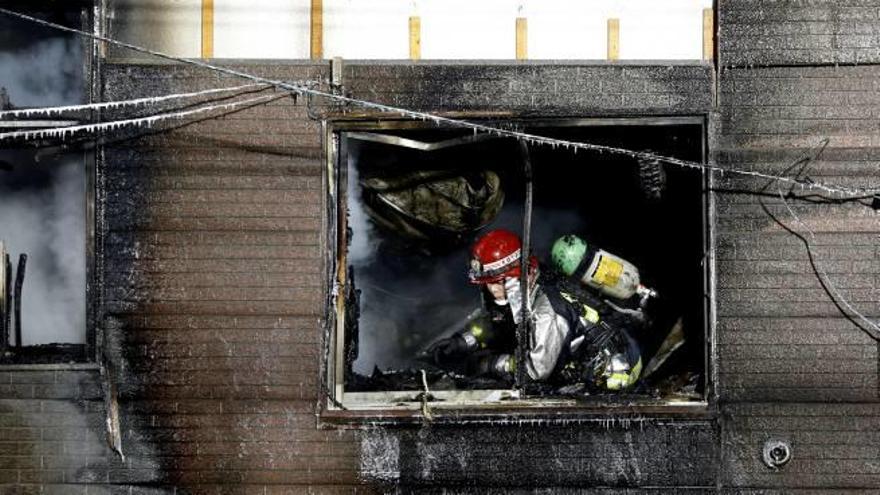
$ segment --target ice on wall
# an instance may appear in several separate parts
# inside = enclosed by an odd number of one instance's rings
[[[400,440],[397,435],[380,428],[374,428],[364,431],[360,444],[360,474],[366,480],[384,482],[396,482],[400,477]]]

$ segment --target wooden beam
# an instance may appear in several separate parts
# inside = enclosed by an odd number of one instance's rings
[[[619,19],[615,18],[609,18],[607,22],[607,60],[619,60]]]
[[[703,60],[711,60],[714,56],[714,14],[712,8],[705,8],[703,11]]]
[[[311,0],[310,35],[310,55],[313,60],[323,58],[323,0]]]
[[[202,0],[201,19],[201,58],[214,58],[214,0]]]
[[[528,57],[527,23],[527,18],[523,17],[518,17],[516,20],[516,60],[526,60]]]
[[[420,60],[421,56],[420,22],[420,17],[416,16],[411,16],[409,19],[409,55],[411,60]]]

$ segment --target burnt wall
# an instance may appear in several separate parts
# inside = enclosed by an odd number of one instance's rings
[[[860,64],[876,62],[880,54],[880,15],[875,0],[805,1],[722,0],[718,4],[719,22],[718,51],[721,64],[727,66],[783,65],[848,64]]]
[[[344,67],[344,85],[355,97],[416,110],[483,112],[490,116],[562,116],[566,117],[664,115],[704,115],[712,106],[712,75],[708,68],[697,63],[655,65],[639,63],[549,64],[531,63],[513,64],[493,63],[361,63],[351,62]]]
[[[602,418],[549,427],[535,422],[439,426],[425,429],[372,427],[357,431],[318,431],[316,420],[324,290],[322,251],[322,147],[319,121],[309,120],[304,102],[287,99],[182,127],[173,131],[115,142],[106,147],[104,159],[105,217],[105,319],[108,355],[119,376],[124,444],[138,439],[144,447],[129,454],[132,463],[153,463],[154,471],[133,472],[125,482],[209,492],[233,487],[327,489],[331,486],[494,486],[711,486],[717,474],[716,428],[710,420],[608,422]],[[352,96],[421,110],[460,111],[517,116],[704,115],[711,106],[712,71],[706,65],[602,65],[350,64],[345,65],[343,84]],[[124,65],[105,69],[106,100],[238,84],[205,72],[182,67]],[[244,70],[283,79],[327,78],[323,66],[283,65],[243,66]],[[317,104],[314,112],[340,114],[344,109]]]
[[[661,417],[641,417],[634,421],[609,421],[605,415],[557,424],[503,419],[483,425],[454,424],[424,428],[367,428],[359,434],[360,475],[364,480],[384,486],[425,487],[568,487],[713,486],[718,474],[717,427],[712,419],[678,420]],[[477,64],[391,63],[383,64],[349,63],[344,69],[346,89],[355,97],[425,111],[465,111],[484,115],[519,117],[537,116],[582,117],[672,115],[705,115],[711,112],[713,79],[710,65],[697,64],[652,65],[635,63],[578,65],[536,64]]]
[[[305,490],[356,483],[356,461],[352,433],[317,430],[315,415],[325,282],[321,275],[322,156],[320,122],[308,118],[306,105],[280,92],[278,101],[178,127],[171,132],[151,134],[108,144],[102,165],[105,191],[105,319],[109,356],[117,372],[122,406],[123,444],[143,440],[145,449],[127,454],[132,461],[156,465],[152,472],[131,472],[129,483],[185,488],[187,493],[219,493],[237,486],[298,486]],[[163,94],[242,84],[240,80],[219,78],[209,72],[176,66],[108,66],[104,74],[104,98],[109,100],[147,94]],[[327,78],[322,66],[294,65],[237,67],[266,77],[298,80]]]
[[[768,181],[746,180],[726,176],[716,184],[719,189],[766,188],[767,197],[719,191],[717,195],[718,339],[719,392],[723,405],[723,484],[730,487],[850,488],[855,490],[880,487],[880,475],[876,463],[880,438],[873,427],[879,421],[877,344],[843,315],[820,286],[803,242],[785,230],[784,225],[811,239],[814,258],[851,305],[875,320],[880,314],[878,291],[880,220],[875,210],[857,202],[828,205],[816,191],[794,192],[803,199],[789,199],[790,212],[778,196],[781,186]],[[852,187],[877,185],[880,154],[878,72],[877,66],[833,66],[837,63],[880,61],[877,18],[880,1],[755,2],[724,1],[719,6],[720,101],[713,156],[719,165],[801,177]],[[780,472],[769,471],[760,461],[762,444],[773,437],[790,441],[795,456]],[[806,169],[785,171],[802,158]]]
[[[877,344],[841,315],[816,280],[803,243],[779,225],[815,231],[814,256],[854,307],[878,318],[879,228],[876,211],[854,203],[830,204],[814,197],[788,200],[796,221],[777,197],[777,185],[726,174],[715,179],[717,417],[682,419],[649,416],[609,422],[608,418],[437,425],[429,428],[372,426],[356,430],[319,430],[316,415],[325,289],[323,258],[323,149],[319,121],[310,120],[302,101],[283,100],[182,126],[165,133],[144,132],[108,142],[101,162],[103,347],[119,390],[124,461],[104,446],[104,401],[98,370],[4,370],[0,375],[0,481],[10,493],[284,493],[290,491],[332,493],[455,486],[463,490],[604,487],[615,493],[645,488],[739,493],[770,488],[843,488],[855,492],[879,488]],[[850,186],[877,184],[880,101],[876,66],[827,66],[836,62],[875,61],[878,0],[834,2],[719,2],[719,78],[708,65],[348,63],[341,82],[352,96],[427,111],[466,111],[498,116],[573,116],[711,115],[710,158],[721,166],[779,173],[806,156],[810,178]],[[175,65],[107,65],[103,76],[105,100],[242,84],[238,81]],[[243,70],[283,79],[327,79],[326,66],[310,64],[241,65]],[[761,448],[770,438],[790,441],[793,460],[778,472],[761,464]],[[317,105],[318,114],[341,111]]]
[[[105,484],[113,481],[119,469],[125,469],[125,464],[115,458],[106,446],[103,430],[104,413],[103,398],[98,370],[87,365],[77,366],[51,365],[33,366],[5,366],[0,372],[0,493],[26,494],[49,493],[84,493],[86,484]]]

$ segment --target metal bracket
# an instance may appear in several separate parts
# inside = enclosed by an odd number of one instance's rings
[[[491,140],[501,138],[498,136],[485,133],[469,135],[436,142],[425,142],[393,135],[367,132],[347,132],[346,137],[357,140],[373,142],[408,148],[430,152],[462,145]]]
[[[764,445],[762,455],[763,463],[769,468],[773,470],[778,470],[790,461],[792,456],[790,447],[787,442],[780,440],[769,440]]]

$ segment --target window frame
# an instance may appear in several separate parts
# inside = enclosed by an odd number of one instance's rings
[[[102,155],[100,143],[96,139],[89,142],[84,141],[82,160],[85,170],[85,189],[84,200],[85,228],[84,245],[85,265],[85,284],[83,288],[85,299],[84,344],[70,344],[82,348],[77,361],[71,361],[66,353],[49,350],[42,354],[43,360],[19,358],[12,362],[0,361],[0,370],[35,369],[69,369],[76,370],[96,368],[100,360],[100,344],[98,326],[101,304],[102,271],[98,265],[101,251],[96,219],[104,214],[99,197],[99,171],[102,161],[98,158]],[[83,81],[81,94],[86,102],[93,103],[101,101],[100,78],[101,60],[100,47],[97,41],[83,37],[80,42],[82,46],[82,69]],[[99,34],[95,16],[99,14],[91,1],[80,1],[71,3],[69,9],[79,7],[82,30]],[[6,350],[14,353],[14,347],[10,345],[11,335],[7,335]],[[65,125],[77,125],[78,121],[65,121]],[[23,349],[31,349],[38,346],[19,346]],[[35,127],[37,123],[31,121],[27,127]],[[53,119],[54,125],[59,123],[58,119]]]
[[[344,353],[345,331],[344,325],[345,299],[344,292],[347,264],[340,247],[347,245],[347,173],[340,162],[341,157],[347,156],[341,134],[347,132],[380,132],[384,130],[431,129],[430,124],[402,119],[398,116],[372,115],[367,117],[330,119],[323,123],[326,165],[324,176],[322,249],[325,254],[325,289],[326,299],[321,364],[319,410],[320,426],[367,422],[371,424],[416,422],[425,420],[426,413],[442,421],[460,422],[465,420],[496,419],[513,417],[530,419],[599,416],[655,415],[682,418],[705,418],[717,415],[715,331],[715,206],[712,175],[702,171],[701,189],[703,268],[703,324],[704,350],[703,395],[700,401],[678,401],[630,396],[601,397],[588,401],[547,397],[520,397],[520,390],[430,391],[431,396],[447,399],[452,395],[478,398],[495,394],[494,400],[488,402],[466,401],[419,402],[422,391],[344,392],[344,362],[337,358]],[[700,125],[702,164],[708,161],[708,115],[671,116],[555,118],[551,117],[501,118],[479,114],[455,116],[490,125],[515,122],[531,127]],[[366,395],[400,399],[383,402],[366,400]]]

